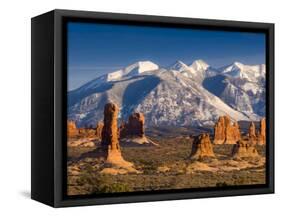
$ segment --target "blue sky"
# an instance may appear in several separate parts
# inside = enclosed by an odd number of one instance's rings
[[[265,35],[260,33],[249,33],[220,31],[200,30],[176,28],[120,25],[89,23],[68,22],[68,90],[74,89],[91,80],[101,75],[121,68],[138,61],[149,60],[163,67],[173,64],[176,60],[180,60],[188,64],[197,59],[202,59],[215,68],[230,64],[235,61],[241,62],[247,64],[260,64],[265,63]]]

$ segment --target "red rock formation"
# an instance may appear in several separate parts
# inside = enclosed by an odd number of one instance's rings
[[[232,124],[229,117],[227,116],[225,116],[225,134],[226,140],[225,138],[224,144],[232,144],[233,140],[232,142],[233,139],[232,137],[233,135],[233,131]]]
[[[254,145],[251,144],[251,142],[243,141],[244,140],[239,140],[234,146],[232,152],[233,159],[234,158],[246,158],[259,157],[259,155]]]
[[[102,129],[102,139],[101,144],[106,154],[106,162],[113,165],[121,167],[131,167],[133,163],[130,163],[124,160],[121,154],[121,151],[119,143],[118,126],[117,122],[119,109],[117,105],[113,103],[109,103],[105,105],[104,112],[104,125]]]
[[[78,135],[79,132],[74,121],[68,120],[67,123],[67,131],[68,137],[73,137],[77,135]]]
[[[255,125],[252,121],[249,127],[249,137],[250,139],[255,138],[256,138],[256,134]]]
[[[224,116],[220,116],[218,120],[216,124],[215,123],[214,132],[214,143],[217,144],[224,144],[225,138],[225,118]]]
[[[145,119],[143,114],[141,113],[132,113],[134,114],[130,115],[128,123],[128,133],[133,136],[137,136],[140,137],[144,136],[144,127]]]
[[[73,121],[67,121],[67,131],[68,137],[87,138],[85,137],[89,138],[93,138],[94,136],[94,132],[96,132],[92,129],[90,128],[77,128],[75,122]]]
[[[251,122],[250,126],[249,127],[248,138],[249,136],[249,142],[254,145],[256,144],[257,140],[256,131],[254,122]]]
[[[88,128],[79,128],[78,131],[78,136],[81,137],[86,137],[93,138],[95,133],[96,132],[92,129]]]
[[[190,159],[200,160],[201,159],[208,158],[212,157],[211,158],[215,157],[209,135],[204,133],[195,138],[193,142],[192,149],[190,157]]]
[[[257,144],[261,145],[265,145],[266,143],[266,123],[265,118],[262,118],[260,122],[260,130],[257,136]]]
[[[155,145],[159,145],[155,143],[145,136],[145,132],[144,128],[145,122],[145,118],[143,114],[141,113],[133,113],[133,114],[129,116],[129,119],[127,123],[123,122],[120,125],[119,130],[120,134],[120,138],[127,144],[140,144]]]
[[[239,122],[234,122],[233,126],[235,130],[234,135],[234,139],[235,141],[239,141],[241,138],[240,127],[238,123]]]
[[[241,137],[239,124],[236,122],[235,121],[232,125],[230,118],[227,116],[222,116],[220,117],[219,117],[218,121],[215,125],[214,130],[214,143],[217,144],[235,144]]]
[[[230,118],[226,125],[226,139],[224,143],[227,144],[236,144],[239,139],[241,138],[239,126],[237,122],[236,121],[233,125],[230,121]]]
[[[127,128],[127,124],[122,120],[119,127],[119,137],[122,138],[126,137],[128,135]]]
[[[113,103],[109,103],[105,105],[104,112],[104,125],[102,131],[102,143],[101,143],[103,147],[108,148],[108,150],[120,150],[120,148],[118,138],[118,128],[117,121],[119,109],[117,105]]]
[[[103,122],[99,121],[95,129],[95,135],[96,137],[101,139],[102,137],[102,130],[104,125]]]
[[[134,113],[129,116],[129,118],[128,123],[126,123],[122,122],[119,129],[120,129],[120,137],[123,138],[128,136],[135,137],[142,137],[145,135],[144,128],[145,118],[143,114],[141,113]]]

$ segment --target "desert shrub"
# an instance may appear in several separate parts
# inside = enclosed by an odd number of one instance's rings
[[[131,191],[131,189],[127,184],[123,183],[118,183],[114,182],[114,181],[110,175],[104,175],[91,172],[90,171],[86,169],[81,175],[77,181],[77,184],[83,187],[87,192],[92,193],[98,194],[103,193],[109,193],[126,192]]]
[[[114,182],[114,181],[110,175],[97,175],[94,177],[93,178],[91,183],[92,185],[91,193],[109,193],[126,192],[131,191],[131,189],[127,184],[123,183]]]
[[[131,191],[131,188],[127,185],[123,183],[117,183],[109,184],[105,183],[107,184],[102,184],[98,189],[97,193],[111,193],[122,192],[126,192]]]
[[[156,172],[159,165],[160,164],[156,161],[152,160],[138,159],[137,161],[137,165],[139,165],[144,172],[144,174],[149,174],[154,173]]]
[[[148,163],[143,165],[142,168],[144,172],[144,174],[148,174],[155,173],[157,171],[158,165],[158,164],[153,161],[151,161]]]
[[[77,184],[81,186],[91,184],[92,180],[92,169],[91,165],[87,164],[86,164],[81,173],[78,179],[77,180]]]
[[[225,182],[217,182],[216,185],[216,187],[225,187],[229,185]]]
[[[234,184],[236,185],[240,185],[247,184],[249,181],[247,177],[240,176],[242,177],[237,177],[237,179],[235,179]]]

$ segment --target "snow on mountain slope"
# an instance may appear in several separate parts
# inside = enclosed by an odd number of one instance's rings
[[[110,81],[116,81],[124,79],[141,74],[147,72],[151,71],[151,72],[159,69],[158,65],[150,61],[139,61],[124,68],[101,76],[89,82],[75,90],[71,91],[68,93],[69,97],[68,104],[69,105],[71,106],[76,99],[84,98],[86,96],[92,93],[93,90],[98,91],[103,91],[110,87],[111,85]]]
[[[124,77],[125,76],[131,76],[140,74],[144,72],[151,71],[153,71],[159,69],[158,65],[157,65],[150,61],[140,61],[138,62],[133,64],[120,70],[110,73],[107,74],[107,81],[112,81],[117,80]]]
[[[199,84],[181,74],[181,73],[167,71],[160,75],[161,81],[154,90],[150,92],[145,98],[135,109],[137,111],[143,112],[147,118],[148,125],[175,125],[180,126],[189,125],[196,126],[213,125],[221,115],[229,115],[234,120],[248,120],[248,118],[241,113],[234,110],[227,105],[221,100],[207,91]]]
[[[265,115],[265,64],[251,66],[236,62],[228,66],[221,68],[221,73],[215,76],[206,78],[203,82],[203,86],[208,90],[223,100],[227,104],[231,107],[238,111],[242,112],[252,119],[259,119],[260,117]]]
[[[178,71],[185,76],[194,80],[195,81],[200,83],[207,77],[216,75],[218,73],[214,68],[210,67],[207,63],[202,60],[196,60],[190,65],[189,66],[184,63],[183,62],[178,60],[176,63],[169,67],[170,70],[173,70]]]
[[[159,79],[152,75],[148,77],[140,75],[141,76],[136,76],[129,79],[125,79],[120,81],[111,81],[106,84],[108,88],[103,88],[104,84],[95,88],[91,89],[89,93],[87,89],[87,94],[83,93],[84,97],[77,97],[73,100],[74,93],[68,96],[69,100],[74,102],[68,106],[68,115],[69,119],[76,120],[79,127],[80,126],[85,126],[95,124],[99,121],[103,119],[103,110],[106,103],[111,101],[117,103],[121,110],[120,114],[120,118],[124,112],[121,111],[128,111],[137,104],[140,99],[145,96],[146,92],[150,92],[159,81]]]
[[[234,63],[228,66],[221,68],[221,72],[234,78],[246,79],[247,80],[253,82],[257,82],[260,78],[265,76],[265,66],[264,64],[258,65],[245,65],[241,63],[237,62],[234,62]]]
[[[181,61],[179,60],[177,60],[174,64],[169,67],[171,71],[172,70],[178,71],[180,72],[192,70],[190,67]]]
[[[137,62],[122,69],[102,76],[68,93],[68,118],[77,121],[78,126],[92,125],[95,124],[103,118],[103,108],[105,104],[110,101],[117,103],[120,107],[120,119],[126,120],[131,113],[135,111],[144,112],[147,125],[176,125],[180,126],[189,125],[198,126],[213,125],[220,115],[228,115],[234,120],[258,120],[265,115],[265,66],[261,65],[249,66],[236,62],[220,69],[215,69],[202,60],[196,60],[190,66],[180,61],[165,69],[149,61]]]
[[[195,60],[190,66],[192,68],[196,71],[204,71],[208,69],[209,67],[209,65],[204,61],[200,59],[199,60]]]
[[[124,78],[102,82],[98,86],[95,79],[93,82],[96,85],[86,84],[87,89],[83,86],[75,91],[71,91],[68,96],[69,101],[68,112],[68,118],[76,121],[78,126],[82,126],[96,124],[103,116],[103,107],[107,101],[112,101],[116,103],[120,106],[120,119],[127,119],[130,114],[135,111],[139,111],[144,113],[146,117],[146,123],[149,125],[192,125],[196,126],[211,125],[217,120],[220,115],[228,115],[234,120],[248,120],[248,118],[240,112],[236,111],[227,105],[220,99],[209,92],[199,83],[185,76],[181,71],[174,70],[157,69],[152,71],[150,67],[148,71],[144,71],[141,73],[130,75],[127,72],[122,75]],[[127,71],[132,72],[132,70]]]

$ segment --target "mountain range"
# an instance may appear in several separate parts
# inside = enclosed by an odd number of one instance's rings
[[[105,103],[112,101],[118,104],[120,108],[120,119],[125,121],[132,112],[140,112],[144,113],[146,120],[146,125],[155,126],[161,126],[165,125],[176,126],[206,126],[213,125],[221,115],[228,115],[232,120],[237,121],[243,120],[250,121],[256,121],[265,115],[265,65],[246,65],[238,62],[219,68],[212,67],[202,60],[197,60],[189,65],[181,61],[177,61],[173,64],[167,67],[160,67],[156,64],[150,61],[140,61],[121,69],[101,76],[89,82],[74,90],[68,92],[68,119],[75,120],[78,126],[83,126],[94,125],[99,121],[103,119],[103,110]]]

